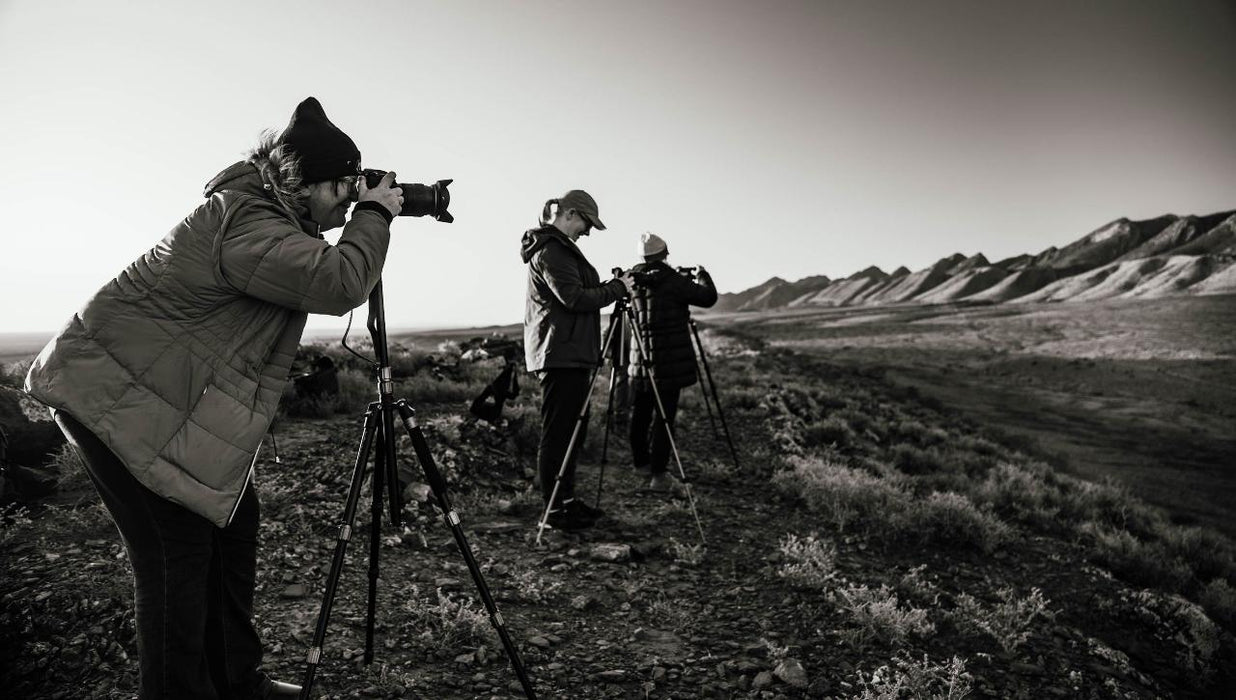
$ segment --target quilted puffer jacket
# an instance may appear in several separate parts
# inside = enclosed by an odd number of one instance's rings
[[[160,242],[98,291],[39,354],[26,379],[27,392],[52,407],[66,411],[98,436],[144,486],[223,527],[229,522],[249,480],[256,455],[274,415],[309,313],[342,315],[364,302],[379,279],[389,244],[389,218],[372,204],[358,205],[334,247],[323,239],[296,195],[299,179],[294,161],[283,158],[271,136],[244,160],[229,167],[206,185],[206,200]]]
[[[632,268],[637,280],[632,302],[645,356],[637,342],[630,343],[629,375],[637,387],[648,385],[650,370],[659,387],[688,387],[697,381],[696,355],[689,325],[690,319],[689,306],[710,307],[716,303],[718,296],[711,278],[706,271],[700,270],[697,283],[680,274],[663,261],[639,264]]]

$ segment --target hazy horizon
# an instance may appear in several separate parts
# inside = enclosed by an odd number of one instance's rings
[[[534,224],[544,201],[576,186],[592,192],[609,227],[580,246],[599,270],[634,264],[639,233],[650,229],[668,240],[673,264],[708,266],[722,292],[738,292],[775,277],[846,276],[868,267],[921,269],[954,252],[1000,259],[1066,244],[1114,219],[1210,213],[1236,207],[1236,141],[1229,132],[1236,96],[1229,83],[1236,64],[1236,8],[1222,0],[1191,2],[886,2],[481,3],[381,2],[355,9],[322,3],[51,3],[0,2],[0,155],[0,195],[9,228],[0,262],[1,332],[54,332],[103,284],[150,247],[201,202],[202,185],[252,146],[263,129],[284,127],[295,103],[312,94],[361,148],[366,166],[395,169],[405,183],[452,178],[454,224],[397,219],[384,277],[389,325],[401,329],[467,328],[520,322],[526,273],[517,255],[519,234]],[[310,330],[340,330],[347,320],[315,315]]]

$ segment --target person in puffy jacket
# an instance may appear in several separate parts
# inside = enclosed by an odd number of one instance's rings
[[[300,103],[282,133],[267,132],[245,159],[225,169],[205,186],[205,200],[152,248],[100,289],[41,352],[26,377],[26,391],[52,408],[56,423],[75,447],[123,539],[133,568],[141,698],[260,698],[298,695],[299,686],[273,681],[261,670],[262,646],[252,620],[260,507],[252,476],[259,448],[273,418],[309,313],[344,314],[364,302],[380,277],[389,242],[390,223],[403,204],[391,172],[372,190],[359,178],[361,155],[352,139],[330,122],[319,102],[311,97]],[[326,243],[320,232],[344,226],[337,245]]]
[[[537,462],[543,501],[549,510],[548,525],[566,530],[590,527],[602,513],[574,496],[575,460],[586,433],[586,418],[554,498],[553,489],[571,441],[575,425],[587,399],[592,373],[601,363],[600,309],[629,294],[632,282],[629,274],[602,283],[596,270],[587,260],[575,242],[594,228],[604,230],[595,200],[584,190],[571,190],[560,198],[547,201],[542,211],[541,225],[524,233],[521,242],[521,258],[529,270],[524,332],[526,369],[536,374],[542,387],[542,426]],[[557,208],[551,222],[550,211]]]
[[[673,485],[667,470],[671,449],[669,438],[674,425],[681,390],[697,382],[696,357],[689,324],[690,319],[689,306],[710,307],[717,302],[717,292],[710,276],[702,267],[697,268],[698,283],[681,274],[665,262],[669,252],[666,242],[655,234],[644,233],[639,247],[644,262],[631,269],[637,283],[632,296],[632,305],[641,342],[631,342],[629,372],[633,395],[629,436],[634,468],[651,472],[648,490],[667,491]],[[654,381],[664,410],[664,421],[660,415],[652,385]]]

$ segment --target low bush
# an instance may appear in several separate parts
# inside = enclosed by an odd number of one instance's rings
[[[814,533],[804,538],[791,534],[785,535],[780,542],[779,547],[782,562],[778,570],[778,575],[797,584],[816,589],[828,590],[840,575],[836,567],[836,545],[830,541],[820,540]]]
[[[966,670],[965,663],[955,655],[947,664],[932,662],[925,654],[919,662],[904,654],[894,659],[891,664],[878,667],[868,679],[860,672],[858,685],[862,693],[854,697],[860,700],[959,700],[970,695],[973,678]]]
[[[1012,537],[1013,530],[993,514],[979,509],[965,495],[949,492],[935,492],[924,501],[916,501],[902,512],[898,518],[897,527],[906,537],[917,540],[924,544],[947,547],[972,547],[989,554]]]
[[[809,448],[834,445],[840,448],[846,448],[858,443],[858,435],[843,418],[835,416],[829,416],[806,427],[803,434],[804,445]]]
[[[1188,562],[1172,556],[1162,544],[1153,542],[1144,542],[1127,531],[1096,523],[1084,523],[1077,529],[1090,548],[1089,552],[1090,558],[1124,580],[1136,585],[1160,588],[1173,592],[1182,590],[1194,576]]]
[[[901,604],[895,592],[885,584],[874,590],[864,585],[851,585],[834,591],[833,601],[846,613],[855,626],[842,634],[856,647],[874,639],[893,644],[902,642],[911,636],[923,636],[934,632],[935,626],[929,621],[927,610]]]
[[[803,499],[809,508],[819,514],[841,532],[860,523],[868,529],[886,529],[888,515],[904,510],[909,502],[909,495],[896,480],[875,476],[864,471],[817,459],[793,457],[787,461],[791,468],[775,473],[772,482],[783,492]]]
[[[1206,584],[1199,593],[1198,599],[1202,607],[1213,620],[1222,625],[1229,631],[1236,630],[1236,589],[1224,579],[1215,579]]]
[[[950,616],[959,630],[982,633],[994,639],[1005,652],[1011,652],[1026,642],[1030,635],[1033,623],[1040,618],[1051,618],[1052,614],[1047,607],[1048,602],[1038,588],[1032,588],[1027,596],[1019,598],[1011,588],[1003,588],[996,592],[997,601],[992,605],[985,605],[967,593],[957,596],[957,606]]]

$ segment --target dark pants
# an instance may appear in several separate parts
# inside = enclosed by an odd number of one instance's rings
[[[120,461],[95,435],[66,413],[57,410],[54,419],[81,456],[87,472],[120,531],[134,572],[136,625],[140,668],[140,699],[179,699],[256,698],[265,675],[259,670],[263,651],[252,620],[259,513],[259,502],[251,484],[245,491],[230,526],[220,529],[201,516],[157,495],[138,482]]]
[[[672,431],[680,397],[681,388],[658,385],[661,401],[664,408],[666,420],[662,420],[656,404],[656,398],[651,385],[646,382],[635,384],[630,427],[630,446],[635,466],[649,465],[653,474],[666,472],[671,450],[671,446],[666,426]]]
[[[591,370],[582,368],[558,368],[542,370],[540,377],[542,392],[542,428],[538,454],[538,467],[544,503],[548,504],[581,410],[587,400],[590,384]],[[561,481],[554,507],[559,507],[561,503],[574,497],[576,459],[586,437],[588,420],[585,414],[573,453],[562,474]]]

